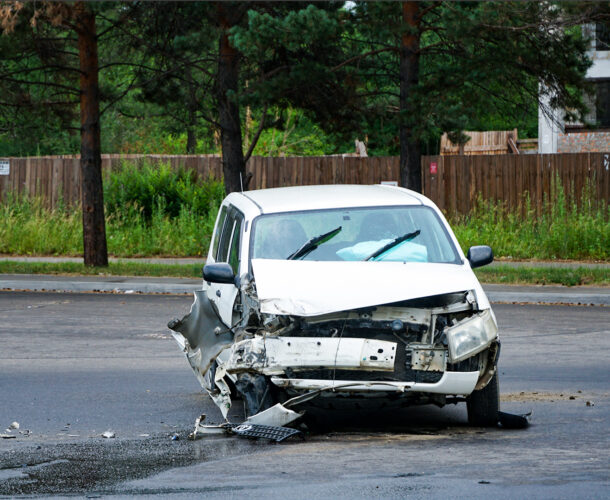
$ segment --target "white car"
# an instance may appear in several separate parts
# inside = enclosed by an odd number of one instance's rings
[[[326,185],[278,188],[229,194],[221,205],[203,274],[204,287],[196,293],[190,314],[169,324],[200,382],[226,416],[233,396],[242,396],[252,421],[272,407],[301,416],[288,408],[336,406],[338,402],[377,404],[443,404],[466,401],[469,421],[475,425],[496,425],[499,402],[497,363],[500,347],[496,320],[490,304],[472,269],[490,263],[494,258],[489,246],[472,247],[465,257],[441,211],[426,197],[403,188],[381,185]]]

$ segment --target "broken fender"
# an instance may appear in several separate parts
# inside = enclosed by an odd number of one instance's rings
[[[174,337],[182,348],[199,382],[209,393],[221,410],[225,418],[230,406],[230,391],[223,377],[224,371],[210,370],[219,354],[233,342],[233,332],[229,330],[222,324],[214,310],[204,290],[194,291],[194,302],[189,313],[180,320],[173,320],[168,323],[168,327],[174,332]]]

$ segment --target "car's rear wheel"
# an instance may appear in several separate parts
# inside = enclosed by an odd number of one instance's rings
[[[471,395],[467,397],[467,401],[468,420],[471,425],[483,427],[497,426],[499,406],[499,379],[497,371],[487,385],[483,389],[474,391]]]

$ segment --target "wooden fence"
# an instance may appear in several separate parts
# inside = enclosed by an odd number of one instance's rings
[[[514,129],[507,131],[488,131],[484,132],[468,131],[462,132],[470,139],[463,145],[455,144],[450,141],[447,132],[441,136],[440,147],[440,155],[454,155],[458,154],[469,155],[488,155],[507,154],[511,153],[510,139],[515,147],[518,140],[518,130]]]
[[[479,199],[502,201],[511,209],[523,209],[525,196],[529,196],[531,206],[539,215],[545,202],[554,202],[557,192],[555,180],[559,181],[570,201],[580,203],[585,185],[590,187],[592,200],[610,203],[610,153],[572,153],[568,154],[529,155],[449,156],[428,156],[422,158],[422,174],[423,192],[429,197],[445,212],[451,214],[468,214]]]
[[[448,213],[468,213],[479,198],[504,201],[510,209],[520,207],[527,191],[533,207],[539,212],[545,199],[553,200],[553,180],[556,176],[567,190],[575,193],[577,202],[584,186],[589,182],[592,187],[592,198],[610,202],[610,152],[548,155],[428,156],[422,158],[423,192]],[[374,184],[383,181],[399,181],[398,157],[355,157],[338,155],[321,157],[252,157],[248,163],[246,170],[252,174],[249,190],[280,186],[318,184]],[[0,202],[7,199],[9,193],[34,195],[43,198],[49,207],[55,207],[61,197],[66,205],[78,204],[80,199],[80,173],[78,156],[58,157],[10,158],[8,176],[0,163]],[[195,170],[201,178],[214,177],[220,179],[222,175],[221,159],[216,156],[103,155],[102,168],[106,171],[117,168],[122,160],[138,163],[147,160],[151,162],[168,162],[174,167],[182,166]]]
[[[247,172],[252,174],[248,189],[256,189],[295,185],[326,184],[374,184],[386,180],[397,181],[399,177],[398,170],[398,157],[374,157],[364,158],[338,155],[318,157],[252,157],[247,164]],[[8,197],[10,192],[21,195],[26,193],[40,197],[52,208],[57,206],[60,197],[67,206],[79,203],[81,191],[79,160],[76,156],[57,157],[15,158],[5,159],[10,162],[8,177],[0,174],[0,202]],[[102,170],[107,171],[118,168],[123,160],[139,164],[146,160],[151,163],[167,162],[174,168],[181,166],[196,171],[199,177],[204,179],[212,176],[218,179],[222,179],[222,169],[221,158],[215,155],[174,155],[170,156],[154,155],[102,155]]]

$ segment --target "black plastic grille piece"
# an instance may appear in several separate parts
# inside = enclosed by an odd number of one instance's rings
[[[232,432],[240,436],[256,438],[263,438],[279,442],[281,442],[292,436],[298,435],[302,435],[301,431],[291,428],[258,424],[243,423],[234,425],[230,428]]]

